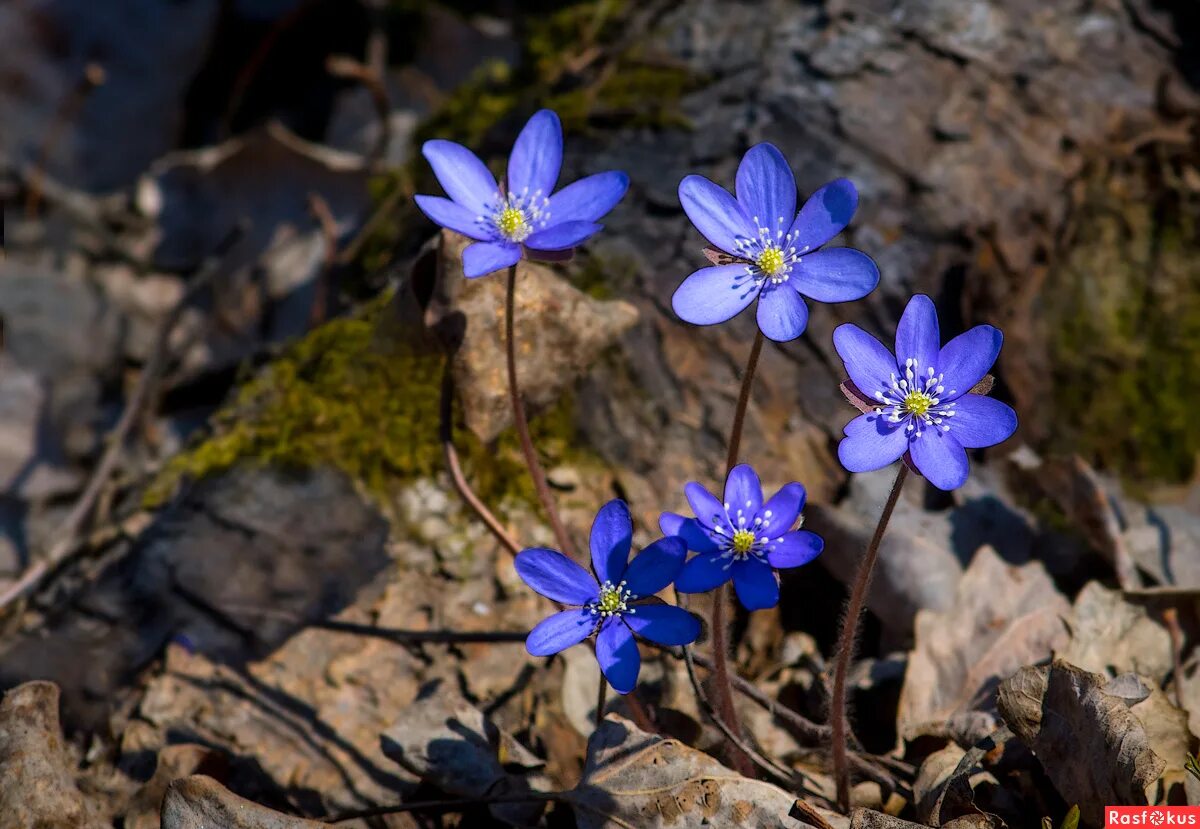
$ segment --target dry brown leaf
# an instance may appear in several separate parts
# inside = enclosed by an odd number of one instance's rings
[[[1067,632],[1061,618],[1070,611],[1066,599],[1058,592],[1040,561],[1014,567],[1003,561],[990,546],[979,549],[957,587],[954,604],[945,611],[921,610],[917,615],[915,625],[916,647],[910,658],[899,703],[898,724],[901,737],[908,740],[926,734],[961,734],[968,745],[995,729],[993,689],[1004,678],[1023,665],[1044,659],[1066,641]],[[971,712],[981,712],[987,716],[974,716]]]
[[[720,826],[736,826],[745,829],[795,829],[797,823],[788,816],[796,798],[770,783],[742,777],[707,755],[675,740],[641,732],[627,721],[610,715],[589,741],[587,763],[580,784],[568,794],[580,829],[686,829]],[[822,812],[836,826],[836,816]]]
[[[1172,667],[1172,648],[1169,634],[1163,626],[1148,616],[1144,607],[1126,600],[1120,591],[1110,590],[1097,582],[1089,582],[1076,599],[1069,623],[1071,631],[1070,641],[1058,654],[1063,660],[1087,670],[1111,675],[1132,672],[1162,682]]]
[[[1060,795],[1069,803],[1079,803],[1085,824],[1102,825],[1104,805],[1146,805],[1147,791],[1163,773],[1166,763],[1152,750],[1146,729],[1122,698],[1105,692],[1106,678],[1057,659],[1051,666],[1027,666],[1002,682],[998,694],[998,707],[1008,725],[1037,756]]]

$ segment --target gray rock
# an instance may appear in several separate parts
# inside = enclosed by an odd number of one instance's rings
[[[52,682],[36,681],[26,683],[7,692],[0,704],[0,829],[78,829],[95,826],[75,779],[75,763],[67,749],[59,719],[59,690]]]
[[[385,520],[362,500],[344,475],[325,469],[294,473],[268,469],[242,468],[201,483],[178,504],[164,513],[123,555],[69,601],[48,610],[42,629],[14,638],[3,654],[0,683],[9,686],[33,677],[54,679],[63,689],[65,715],[72,724],[97,726],[105,720],[114,695],[172,638],[218,661],[236,665],[268,652],[309,621],[324,617],[350,603],[358,590],[387,565]]]

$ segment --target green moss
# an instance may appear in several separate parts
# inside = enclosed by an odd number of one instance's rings
[[[1192,476],[1200,449],[1200,431],[1194,418],[1200,402],[1200,278],[1200,243],[1196,207],[1186,192],[1174,190],[1157,157],[1141,159],[1115,174],[1110,170],[1092,180],[1076,239],[1045,300],[1055,387],[1055,428],[1059,438],[1093,462],[1119,473],[1129,482],[1184,481]]]
[[[200,479],[223,471],[238,463],[269,464],[303,468],[326,464],[338,467],[379,498],[387,498],[400,484],[441,471],[444,462],[439,437],[440,382],[444,358],[389,334],[396,330],[387,315],[391,295],[384,293],[355,316],[332,321],[309,334],[237,389],[231,400],[212,417],[208,438],[173,458],[144,496],[147,506],[161,505],[183,479]],[[512,497],[531,504],[536,500],[512,430],[486,446],[460,427],[455,440],[466,473],[480,496],[490,501]],[[592,459],[577,447],[573,401],[569,397],[530,423],[535,442],[548,464],[584,464]]]
[[[557,111],[567,131],[580,132],[599,119],[627,126],[685,127],[687,123],[676,105],[681,98],[700,85],[701,80],[684,68],[655,61],[635,44],[613,48],[635,6],[628,0],[591,0],[568,5],[545,15],[532,15],[524,21],[527,28],[521,35],[522,56],[515,70],[500,61],[488,62],[453,93],[417,131],[417,141],[437,136],[477,147],[482,146],[494,126],[513,114],[526,114],[544,106]]]

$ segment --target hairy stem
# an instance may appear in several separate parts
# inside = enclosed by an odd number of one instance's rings
[[[595,730],[599,730],[604,720],[604,711],[606,702],[608,685],[607,681],[602,673],[599,680],[598,694],[595,715]]]
[[[547,514],[553,531],[562,552],[572,558],[578,558],[560,517],[530,435],[526,413],[520,393],[516,371],[514,314],[517,265],[508,268],[506,304],[506,354],[510,396],[514,421],[524,458],[532,479],[537,495]]]
[[[846,679],[856,646],[859,623],[869,588],[881,541],[897,502],[908,471],[907,464],[902,461],[891,490],[865,554],[859,564],[847,603],[836,651],[830,707],[831,747],[833,769],[836,784],[838,805],[844,812],[849,809],[848,727],[846,713]]]
[[[734,704],[728,659],[729,643],[726,617],[729,589],[727,584],[714,591],[710,630],[712,644],[715,694],[718,712],[725,726],[733,733],[741,733]],[[764,342],[764,336],[759,329],[752,346],[743,378],[728,444],[726,475],[737,465],[744,424],[755,373]],[[746,776],[754,774],[751,759],[735,745],[730,746],[730,760],[736,771]]]

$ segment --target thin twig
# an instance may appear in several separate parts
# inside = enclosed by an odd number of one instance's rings
[[[328,203],[320,194],[313,192],[308,194],[308,203],[310,211],[319,224],[325,249],[323,253],[321,269],[316,278],[313,301],[310,307],[309,320],[309,328],[315,328],[325,321],[327,313],[329,286],[337,260],[338,248],[338,228],[336,220]]]
[[[1162,615],[1169,634],[1170,639],[1174,681],[1174,694],[1177,707],[1185,709],[1182,697],[1183,671],[1182,664],[1183,632],[1179,621],[1178,610],[1174,607],[1164,608]]]
[[[321,819],[321,822],[333,824],[353,820],[420,811],[459,812],[473,807],[508,804],[563,801],[569,799],[569,792],[529,792],[523,794],[489,795],[479,797],[448,800],[422,801],[391,806],[377,807],[345,813]]]
[[[381,627],[375,625],[336,620],[321,619],[313,620],[292,612],[280,609],[223,604],[218,609],[223,613],[233,616],[246,616],[281,620],[317,628],[379,638],[403,644],[523,643],[529,635],[525,632],[515,631],[492,631],[416,630]]]
[[[453,441],[453,381],[450,358],[447,358],[443,373],[440,413],[440,435],[447,467],[454,485],[460,496],[482,521],[493,535],[514,556],[521,550],[521,546],[507,531],[501,523],[471,488],[462,470]]]
[[[27,182],[28,187],[25,204],[25,215],[31,219],[37,216],[41,200],[46,170],[54,150],[66,130],[78,117],[91,93],[106,81],[105,69],[98,63],[92,62],[86,65],[80,78],[64,98],[47,131],[39,149],[36,161],[29,171]]]
[[[530,435],[524,404],[521,397],[516,370],[514,313],[517,266],[513,265],[508,270],[505,316],[506,320],[506,351],[510,398],[515,426],[525,461],[530,473],[538,497],[546,511],[554,533],[562,552],[573,559],[578,557],[560,517]]]
[[[908,470],[907,463],[901,462],[893,485],[865,554],[859,564],[847,605],[837,646],[829,718],[831,730],[831,754],[839,808],[845,813],[849,808],[849,775],[847,757],[846,689],[848,669],[853,657],[860,618],[863,610],[882,538],[900,495]]]
[[[58,534],[58,539],[41,559],[30,567],[0,595],[0,610],[4,609],[38,585],[47,573],[58,566],[75,550],[80,549],[76,540],[85,527],[103,490],[118,464],[126,441],[138,423],[168,361],[170,336],[187,308],[200,292],[204,290],[220,272],[225,257],[246,232],[246,226],[240,223],[230,231],[190,280],[184,294],[160,324],[152,351],[117,423],[107,437],[107,446],[91,475],[82,494],[67,516]]]
[[[729,730],[736,733],[740,730],[730,682],[728,625],[725,617],[729,600],[730,587],[726,584],[712,592],[711,630],[717,710]],[[756,333],[743,376],[729,440],[726,468],[726,479],[738,462],[739,450],[756,369],[764,342],[764,336],[760,328]],[[741,753],[735,743],[729,759],[736,771],[749,777],[752,773],[749,757]]]
[[[390,98],[382,77],[376,69],[347,55],[330,55],[326,60],[326,70],[335,77],[357,81],[363,85],[370,93],[380,126],[380,133],[369,155],[371,162],[378,162],[384,158],[392,139]]]

